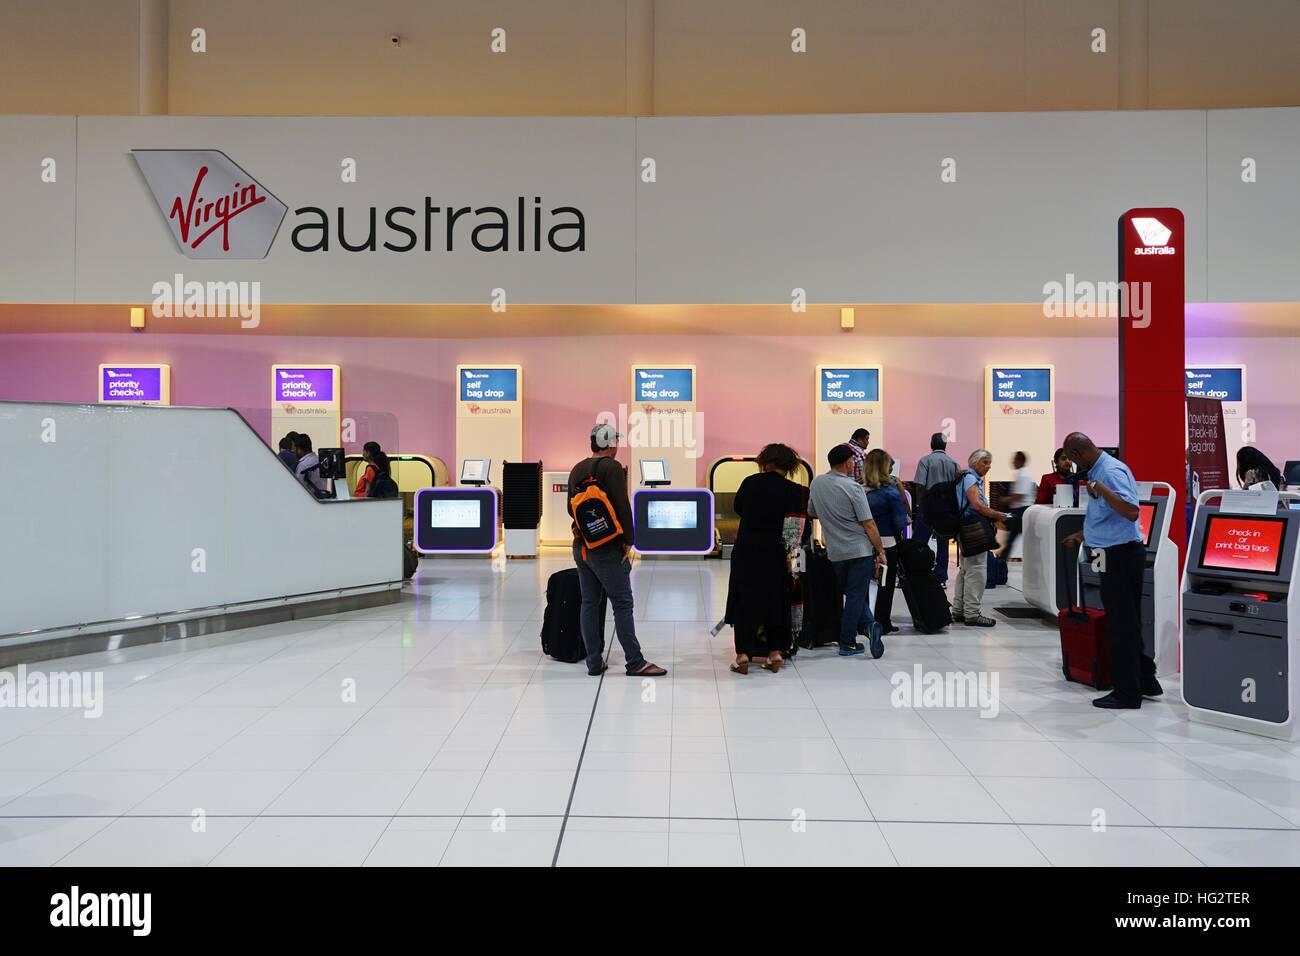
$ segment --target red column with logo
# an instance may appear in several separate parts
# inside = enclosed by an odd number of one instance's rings
[[[1166,207],[1130,209],[1118,222],[1120,281],[1126,285],[1128,308],[1119,321],[1119,363],[1120,455],[1139,481],[1165,481],[1176,490],[1178,504],[1170,521],[1170,537],[1180,549],[1180,575],[1185,547],[1185,402],[1185,304],[1184,217],[1180,210]]]

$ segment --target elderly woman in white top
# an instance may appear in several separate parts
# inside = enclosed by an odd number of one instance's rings
[[[952,614],[954,622],[977,627],[993,627],[996,621],[982,614],[981,605],[987,579],[987,547],[975,553],[967,554],[966,547],[961,547]],[[968,469],[959,476],[957,494],[963,524],[974,520],[979,515],[1000,527],[1011,516],[989,507],[983,481],[992,464],[992,453],[986,449],[977,449],[968,457]],[[959,541],[966,538],[964,532]]]

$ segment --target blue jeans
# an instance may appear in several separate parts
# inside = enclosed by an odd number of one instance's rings
[[[875,566],[874,557],[862,557],[841,561],[833,561],[832,565],[844,597],[839,643],[844,646],[857,644],[858,634],[870,633],[874,620],[867,597]]]
[[[630,579],[631,560],[625,560],[622,547],[610,545],[587,553],[584,559],[581,545],[574,545],[573,554],[578,571],[582,600],[580,616],[581,633],[587,653],[586,663],[589,671],[597,671],[602,665],[603,641],[600,619],[601,604],[607,594],[613,608],[616,635],[624,651],[627,672],[632,673],[645,664],[645,659],[635,633],[633,594]]]

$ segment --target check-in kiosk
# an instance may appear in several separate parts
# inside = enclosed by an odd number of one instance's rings
[[[421,489],[415,496],[415,525],[414,542],[417,551],[426,554],[488,554],[496,549],[499,539],[499,507],[497,489],[481,486],[437,487]]]
[[[1022,590],[1025,599],[1029,604],[1054,617],[1072,602],[1079,549],[1068,548],[1062,543],[1066,537],[1082,529],[1086,511],[1085,507],[1060,507],[1054,505],[1032,505],[1023,513],[1022,524],[1023,556]]]
[[[1178,667],[1179,608],[1177,546],[1167,537],[1172,517],[1177,508],[1175,490],[1166,483],[1138,482],[1139,498],[1139,519],[1146,555],[1142,586],[1141,627],[1145,652],[1154,659],[1158,675],[1174,674]],[[1102,606],[1100,591],[1100,574],[1092,568],[1093,549],[1085,549],[1084,562],[1080,569],[1080,577],[1087,606],[1097,608]]]
[[[641,488],[635,492],[632,499],[635,550],[642,555],[699,555],[711,553],[715,544],[713,495],[706,489]]]
[[[1210,490],[1199,496],[1187,557],[1182,594],[1182,694],[1193,720],[1280,739],[1295,739],[1300,686],[1290,664],[1300,650],[1300,577],[1297,542],[1300,537],[1300,495],[1293,492]]]

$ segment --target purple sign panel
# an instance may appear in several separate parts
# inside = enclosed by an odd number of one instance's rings
[[[106,402],[119,401],[162,402],[161,369],[156,367],[131,367],[106,367],[102,370],[101,381],[101,399]]]
[[[333,401],[333,370],[322,368],[297,368],[293,369],[281,368],[276,373],[275,401],[283,402],[306,401],[326,402]]]

